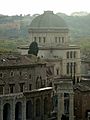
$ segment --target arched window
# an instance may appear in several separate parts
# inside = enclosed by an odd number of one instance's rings
[[[36,102],[36,115],[37,117],[40,116],[40,99],[37,99]]]
[[[3,108],[3,120],[11,120],[11,111],[10,104],[8,103],[6,103]]]
[[[44,114],[47,114],[48,112],[48,101],[46,97],[45,96],[44,103]]]
[[[26,102],[26,118],[27,120],[32,119],[32,118],[33,114],[32,116],[33,112],[33,108],[31,100],[30,100]]]
[[[21,102],[17,102],[15,106],[15,120],[22,120],[22,103]]]

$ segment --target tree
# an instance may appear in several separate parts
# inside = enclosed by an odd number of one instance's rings
[[[38,49],[38,45],[36,41],[35,41],[31,43],[29,47],[28,54],[32,54],[36,56],[37,56],[39,48]]]

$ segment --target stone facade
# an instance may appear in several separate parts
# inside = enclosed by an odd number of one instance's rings
[[[41,119],[45,120],[49,117],[51,110],[51,104],[50,106],[51,100],[52,87],[47,87],[46,70],[46,63],[42,61],[36,57],[32,55],[21,55],[15,54],[17,55],[9,54],[1,55],[0,56],[0,120],[41,120]]]

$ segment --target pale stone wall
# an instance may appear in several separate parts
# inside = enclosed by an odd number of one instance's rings
[[[58,32],[60,31],[55,32],[57,31],[53,32],[51,29],[50,33],[47,29],[46,32],[42,32],[42,30],[38,32],[38,29],[37,32],[31,32],[29,37],[30,41],[30,43],[35,40],[34,37],[36,37],[36,41],[38,44],[39,45],[53,45],[54,44],[55,45],[60,44],[68,43],[69,35],[68,37],[68,32],[60,32],[62,31]],[[39,42],[39,36],[41,38],[41,42]],[[45,37],[45,42],[43,42],[43,37]],[[64,43],[62,41],[62,37],[64,37]],[[55,41],[55,37],[57,37],[57,42]],[[60,36],[60,41],[59,39]]]

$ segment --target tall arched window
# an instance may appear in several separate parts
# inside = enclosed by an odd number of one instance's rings
[[[37,117],[40,116],[40,99],[37,99],[36,102],[36,115]]]
[[[33,112],[33,108],[31,100],[30,100],[26,102],[26,118],[27,120],[32,119],[32,118],[33,114],[32,116]]]
[[[22,120],[22,103],[21,102],[17,102],[15,106],[15,120]]]
[[[6,103],[3,108],[3,120],[11,120],[11,111],[10,104],[8,103]]]

